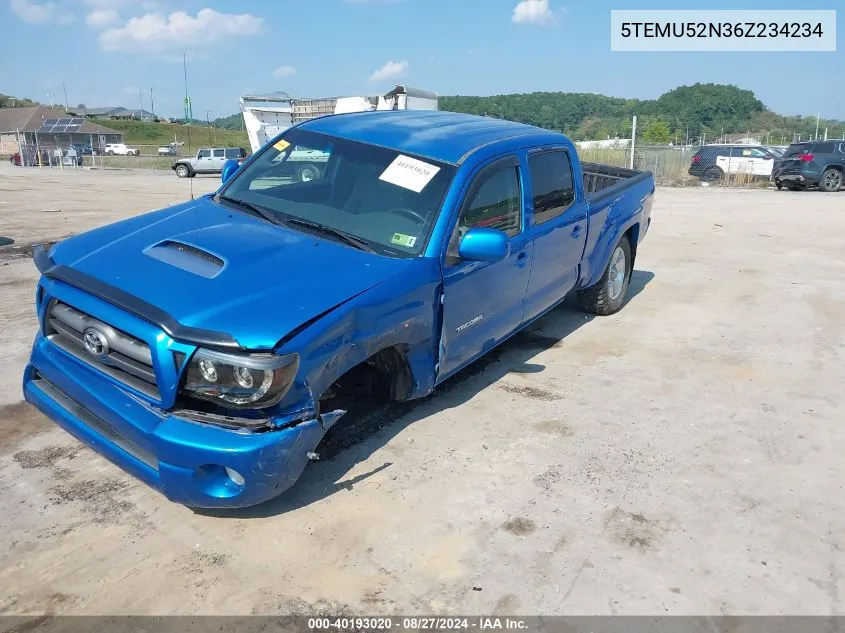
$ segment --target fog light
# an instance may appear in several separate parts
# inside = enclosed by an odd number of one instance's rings
[[[228,477],[236,484],[241,486],[244,485],[245,481],[242,475],[236,471],[225,466],[225,471]]]

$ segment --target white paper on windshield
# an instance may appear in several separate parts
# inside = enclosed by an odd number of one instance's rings
[[[379,179],[416,192],[420,193],[423,189],[439,171],[440,167],[435,166],[411,157],[399,154],[381,175]]]

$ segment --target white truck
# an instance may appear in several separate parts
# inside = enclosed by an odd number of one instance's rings
[[[438,110],[438,95],[434,92],[397,85],[394,89],[384,95],[369,97],[294,98],[283,92],[279,92],[244,96],[240,98],[240,105],[252,151],[255,152],[278,134],[297,123],[324,115],[377,110]],[[312,164],[317,157],[313,156],[302,156],[302,162]],[[306,178],[312,175],[311,170],[306,168],[304,174]],[[299,158],[294,151],[289,160],[295,160]]]

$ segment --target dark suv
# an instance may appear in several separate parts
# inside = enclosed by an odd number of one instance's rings
[[[773,179],[778,189],[785,188],[793,190],[816,186],[823,191],[834,192],[839,190],[845,181],[845,140],[795,143],[789,146],[773,175]]]

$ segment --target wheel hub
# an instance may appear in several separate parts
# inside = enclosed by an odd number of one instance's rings
[[[626,260],[625,253],[622,247],[617,247],[612,255],[607,282],[607,289],[611,299],[616,300],[620,295],[623,288],[626,275]]]

